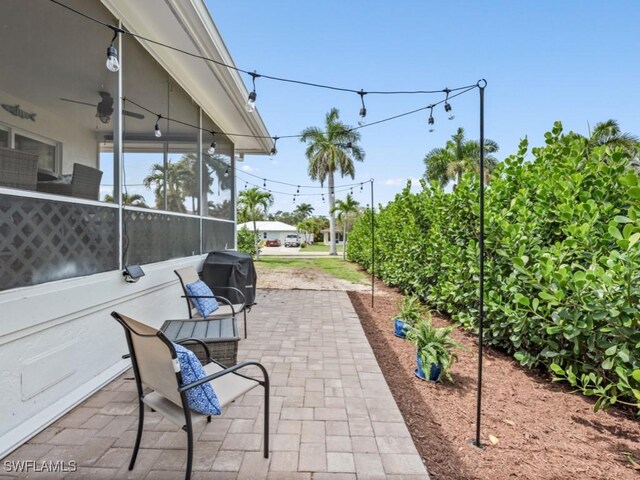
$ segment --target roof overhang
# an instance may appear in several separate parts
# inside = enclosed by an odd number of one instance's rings
[[[244,107],[249,93],[240,75],[237,71],[148,42],[140,40],[141,44],[154,58],[202,108],[223,132],[250,136],[229,136],[235,147],[235,153],[268,154],[273,145],[270,134],[258,112],[248,113]],[[101,0],[116,18],[120,19],[124,28],[133,33],[230,65],[235,65],[227,48],[203,0]]]

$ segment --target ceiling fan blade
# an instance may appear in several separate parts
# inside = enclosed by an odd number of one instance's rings
[[[124,115],[135,118],[140,119],[144,119],[145,117],[145,116],[139,113],[138,113],[125,110],[123,112]]]
[[[85,105],[95,107],[97,107],[97,104],[87,103],[89,102],[84,102],[76,100],[64,98],[60,98],[60,100],[73,103]]]

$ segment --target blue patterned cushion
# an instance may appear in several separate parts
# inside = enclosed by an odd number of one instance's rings
[[[199,280],[185,286],[189,296],[212,297],[210,298],[189,298],[199,313],[204,318],[219,308],[219,305],[215,298],[213,298],[213,294],[211,290],[202,280]]]
[[[206,383],[186,391],[187,398],[189,407],[193,410],[206,415],[219,415],[221,412],[219,401],[215,392],[210,383]],[[206,374],[201,363],[193,352],[182,346],[174,343],[175,348],[178,360],[180,364],[183,386],[205,377]]]

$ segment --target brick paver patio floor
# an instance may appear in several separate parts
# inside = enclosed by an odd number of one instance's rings
[[[428,475],[367,341],[356,314],[346,293],[336,291],[266,290],[258,292],[257,305],[249,315],[249,338],[240,342],[239,359],[253,359],[264,363],[271,375],[271,452],[269,460],[262,457],[262,389],[256,388],[230,406],[210,423],[197,422],[194,461],[194,479],[406,479],[429,479]],[[75,461],[79,467],[75,473],[59,474],[58,478],[117,478],[178,479],[183,477],[186,460],[186,434],[156,413],[146,411],[142,445],[134,470],[127,470],[137,427],[137,407],[135,384],[129,371],[94,395],[10,455],[4,460]],[[44,474],[31,472],[31,478],[50,478]]]

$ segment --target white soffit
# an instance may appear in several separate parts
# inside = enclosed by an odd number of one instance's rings
[[[235,65],[203,0],[101,0],[114,16],[122,21],[123,27],[136,34],[230,65]],[[244,108],[248,94],[246,87],[239,73],[231,69],[141,40],[141,44],[203,109],[220,129],[225,132],[256,136],[271,136],[258,113],[247,113]],[[231,136],[230,140],[235,144],[236,153],[268,154],[274,142],[269,138],[258,138]],[[122,54],[126,66],[126,52]]]

